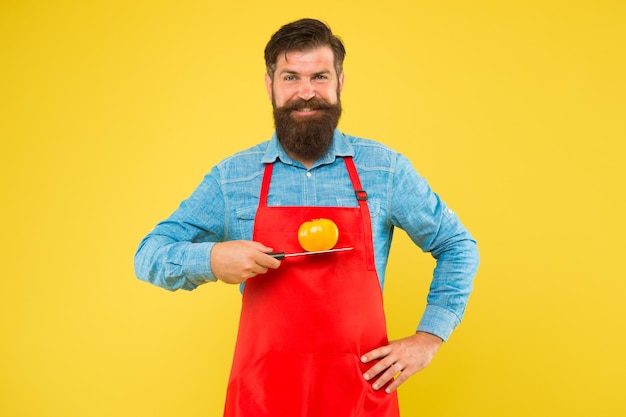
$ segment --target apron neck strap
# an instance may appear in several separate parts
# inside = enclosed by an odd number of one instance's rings
[[[375,264],[373,247],[372,228],[371,218],[369,208],[367,202],[368,196],[366,191],[362,188],[358,174],[352,157],[345,157],[344,160],[351,180],[355,191],[355,195],[359,205],[362,214],[362,218],[364,229],[364,234],[369,237],[365,240],[366,258],[365,256],[366,265],[369,270],[375,270]]]
[[[355,195],[359,205],[365,204],[367,200],[367,192],[362,188],[358,174],[352,157],[344,157],[344,160],[347,170],[355,191]]]
[[[361,207],[365,206],[367,208],[366,202],[367,200],[367,192],[363,190],[360,181],[354,162],[352,157],[348,156],[343,158],[351,181],[355,192],[356,199]],[[259,204],[262,206],[267,206],[267,202],[273,167],[274,163],[265,163],[264,175],[262,181]]]
[[[362,187],[357,170],[352,157],[347,156],[343,158],[351,181],[354,189],[355,194],[362,216],[364,231],[368,237],[366,240],[366,267],[371,270],[375,269],[373,248],[371,219],[369,209],[367,202],[368,197],[366,192]],[[262,181],[260,194],[259,207],[267,207],[267,202],[272,174],[273,167],[273,163],[266,163],[264,170],[264,175]]]
[[[259,206],[263,207],[267,206],[267,200],[272,173],[274,163],[265,164],[264,174],[261,187],[260,196]]]

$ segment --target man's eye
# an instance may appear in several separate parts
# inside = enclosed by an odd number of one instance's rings
[[[284,80],[287,81],[292,81],[296,79],[296,77],[292,75],[288,75],[284,77]]]
[[[322,74],[318,75],[317,74],[316,79],[321,80],[325,80],[329,78],[325,75],[320,75]]]

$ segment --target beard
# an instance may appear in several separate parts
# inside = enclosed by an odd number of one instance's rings
[[[331,104],[319,96],[308,100],[297,99],[287,103],[281,107],[274,106],[273,113],[278,140],[286,151],[294,157],[307,161],[314,161],[326,153],[332,141],[342,110],[339,94],[336,104]],[[305,108],[316,110],[315,114],[307,116],[298,116],[294,114],[294,110],[300,110]]]

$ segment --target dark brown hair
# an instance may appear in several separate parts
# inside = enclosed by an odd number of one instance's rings
[[[308,18],[292,22],[283,26],[272,36],[265,49],[265,58],[267,73],[272,80],[273,78],[278,58],[281,53],[286,54],[291,51],[305,51],[319,47],[328,46],[332,49],[334,56],[334,67],[338,76],[343,72],[343,62],[346,52],[342,41],[336,36],[332,32],[328,25],[318,20]]]

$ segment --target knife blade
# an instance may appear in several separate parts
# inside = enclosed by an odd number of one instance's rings
[[[344,251],[348,251],[354,249],[351,247],[344,248],[340,248],[327,250],[315,251],[301,252],[295,253],[275,252],[271,252],[267,254],[279,260],[283,260],[287,257],[314,255],[320,254],[337,252]]]

